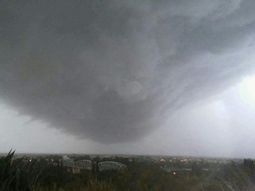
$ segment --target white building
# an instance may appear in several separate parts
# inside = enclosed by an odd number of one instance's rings
[[[117,170],[126,169],[127,167],[126,165],[119,162],[111,161],[102,161],[104,162],[99,162],[98,165],[98,169],[99,171],[112,170]]]

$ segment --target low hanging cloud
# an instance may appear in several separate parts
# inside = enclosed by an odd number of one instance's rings
[[[53,127],[82,138],[88,138],[100,142],[111,143],[136,140],[163,125],[167,117],[179,108],[195,101],[215,94],[229,86],[254,69],[254,58],[252,54],[254,49],[255,14],[254,12],[255,4],[254,0],[198,0],[120,1],[116,0],[102,1],[97,0],[73,1],[64,0],[52,1],[47,0],[37,1],[13,1],[1,0],[0,8],[0,98],[7,104],[17,109],[20,113],[48,123]]]

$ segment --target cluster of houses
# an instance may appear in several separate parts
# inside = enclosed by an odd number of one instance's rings
[[[91,160],[79,160],[75,161],[67,156],[63,156],[63,160],[62,158],[63,163],[63,167],[66,168],[67,171],[74,174],[78,174],[82,172],[80,171],[87,170],[91,171],[93,170],[100,171],[115,170],[119,170],[126,169],[127,167],[126,165],[119,162],[111,161],[94,162]]]
[[[214,166],[218,164],[220,165],[229,163],[233,161],[238,164],[244,164],[244,166],[254,169],[254,161],[246,159],[245,161],[239,159],[234,160],[232,159],[220,159],[206,158],[208,159],[185,157],[167,157],[153,156],[149,157],[143,156],[132,156],[132,158],[129,156],[120,156],[123,162],[127,164],[135,162],[152,162],[158,164],[161,169],[166,172],[174,175],[186,173],[185,174],[193,173],[193,171],[198,171],[198,168],[201,172],[206,171],[210,171],[212,167],[202,164],[215,164]],[[20,155],[14,159],[21,159],[23,163],[41,162],[45,163],[49,165],[64,168],[68,172],[74,174],[79,174],[83,171],[90,171],[93,173],[112,170],[118,171],[123,169],[127,169],[127,165],[120,163],[122,162],[116,162],[113,156],[102,156],[98,157],[97,155],[88,157],[86,157],[90,159],[78,159],[81,157],[71,157],[71,158],[66,155],[61,157],[51,156],[38,156],[30,155],[26,156]],[[191,165],[196,163],[197,165]],[[200,164],[199,167],[196,166]],[[217,170],[216,168],[212,170]],[[116,160],[118,161],[118,157]]]

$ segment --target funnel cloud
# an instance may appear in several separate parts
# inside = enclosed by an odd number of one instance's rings
[[[252,72],[255,67],[254,62],[255,0],[197,0],[121,1],[113,0],[103,1],[97,0],[73,1],[63,0],[51,1],[47,0],[39,1],[1,0],[0,6],[0,97],[3,102],[16,109],[22,115],[29,115],[34,119],[46,122],[51,126],[70,134],[104,143],[112,143],[127,142],[137,140],[164,125],[167,118],[180,108],[201,99],[205,99],[220,92],[239,80],[243,76]]]

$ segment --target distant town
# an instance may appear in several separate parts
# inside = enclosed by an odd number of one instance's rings
[[[242,164],[244,160],[242,159],[220,158],[187,157],[178,156],[174,157],[168,156],[154,156],[132,155],[91,155],[69,154],[61,154],[57,155],[47,154],[42,155],[38,154],[19,154],[15,156],[15,159],[22,158],[23,163],[28,163],[44,161],[49,165],[56,166],[64,168],[68,172],[75,174],[83,173],[81,171],[98,171],[98,172],[110,170],[120,170],[127,169],[133,163],[152,163],[158,165],[163,171],[176,174],[179,173],[192,173],[194,170],[194,164],[199,165],[202,171],[208,171],[215,170],[215,165],[221,165],[231,163]]]

